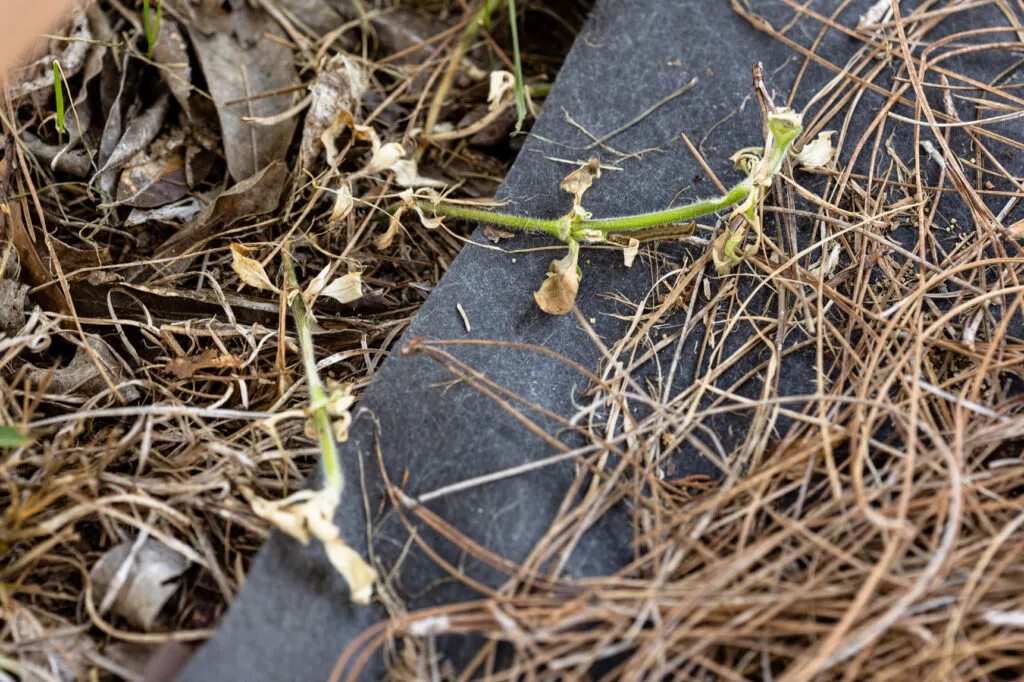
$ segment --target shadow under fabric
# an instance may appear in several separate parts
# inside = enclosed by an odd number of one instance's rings
[[[751,92],[750,64],[763,61],[769,86],[783,102],[800,64],[792,50],[750,26],[723,1],[605,0],[598,3],[566,60],[541,115],[499,194],[506,212],[549,218],[564,215],[572,203],[558,182],[576,167],[551,158],[583,162],[592,154],[622,171],[605,171],[586,194],[584,205],[598,217],[653,211],[718,193],[680,137],[683,132],[700,148],[726,186],[741,178],[728,159],[738,148],[763,144],[757,104]],[[363,485],[372,520],[374,554],[387,573],[409,543],[406,529],[388,509],[376,457],[376,436],[389,477],[412,497],[460,481],[548,457],[558,451],[501,407],[427,357],[396,352],[413,337],[506,341],[542,346],[596,371],[603,356],[573,315],[554,317],[540,313],[532,297],[553,259],[564,255],[565,248],[509,252],[553,245],[542,235],[518,235],[493,249],[479,228],[449,269],[367,389],[348,442],[342,446],[347,488],[336,519],[346,540],[362,554],[367,548]],[[216,635],[192,657],[178,682],[326,680],[340,653],[365,629],[387,616],[379,605],[360,607],[349,602],[347,587],[315,542],[308,548],[277,532],[264,546]],[[547,531],[576,475],[576,462],[565,462],[430,501],[428,508],[470,538],[510,561],[521,562]],[[490,380],[555,413],[570,418],[584,400],[587,378],[562,362],[528,350],[493,346],[452,346],[447,350]],[[662,269],[641,258],[627,270],[620,249],[583,249],[578,309],[607,345],[622,337],[630,310],[614,297],[637,301],[646,296]],[[616,505],[577,542],[564,571],[575,578],[613,574],[634,558],[633,523],[628,508]],[[401,562],[396,589],[409,610],[479,598],[413,545]],[[696,76],[698,85],[607,142],[621,152],[651,151],[624,160],[604,149],[582,150],[592,140],[567,121],[567,114],[596,136],[615,129]],[[477,580],[498,588],[504,575],[463,555],[456,546],[427,528],[421,534],[443,558]],[[815,376],[813,353],[788,355],[780,380],[782,394],[804,394]],[[737,413],[712,422],[726,453],[743,441],[747,417]],[[718,474],[717,469],[690,447],[676,457],[674,475]],[[842,65],[857,43],[832,31],[818,52]],[[465,662],[479,641],[446,636],[437,643],[443,657]],[[697,247],[660,243],[659,259],[679,267],[701,253]],[[693,357],[683,357],[675,374],[675,391],[692,383],[702,370]],[[835,76],[818,67],[807,72],[800,88],[805,98]],[[850,130],[863,129],[876,111],[870,104],[856,112]],[[560,433],[552,420],[537,422],[569,446],[579,445],[573,434]],[[362,679],[383,677],[383,662],[378,654]],[[473,327],[469,334],[457,309],[460,303]],[[816,4],[819,13],[835,8],[837,1]],[[761,360],[729,370],[739,376]]]

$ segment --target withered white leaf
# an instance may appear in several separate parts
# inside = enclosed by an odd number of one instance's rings
[[[319,295],[331,298],[342,304],[350,303],[361,298],[363,294],[362,289],[361,273],[357,272],[351,272],[334,280],[321,291]]]
[[[179,586],[171,581],[181,575],[188,567],[189,560],[155,539],[146,538],[136,550],[134,541],[126,541],[110,549],[99,559],[90,572],[91,578],[97,590],[97,597],[105,602],[108,589],[118,589],[112,601],[112,610],[143,630],[150,630],[163,606]],[[123,565],[130,561],[126,571]]]
[[[857,26],[857,30],[869,30],[876,29],[886,18],[892,7],[891,0],[877,0],[867,11],[865,14],[860,16]]]
[[[307,307],[311,307],[317,298],[322,292],[326,286],[333,267],[329,262],[310,282],[302,293],[303,299]]]
[[[422,187],[431,187],[438,188],[443,187],[447,184],[442,181],[426,177],[419,174],[417,162],[411,159],[400,159],[392,164],[390,168],[395,174],[395,180],[399,186],[407,188]]]
[[[506,94],[512,92],[515,86],[515,76],[508,71],[502,70],[495,70],[490,73],[489,90],[487,99],[489,110],[493,111],[499,107]]]
[[[347,545],[340,535],[340,530],[334,522],[334,513],[340,498],[340,491],[329,487],[316,492],[304,491],[276,502],[262,500],[254,496],[251,491],[243,490],[255,513],[304,544],[308,544],[311,537],[318,539],[323,543],[328,559],[349,585],[352,601],[361,604],[369,603],[377,576],[376,571],[364,561],[360,554]]]
[[[428,188],[421,188],[414,193],[411,189],[405,190],[398,195],[403,200],[404,206],[415,210],[423,226],[428,229],[435,229],[439,227],[443,224],[443,217],[435,215],[427,215],[423,208],[416,200],[418,198],[423,198],[428,200],[433,203],[439,203],[442,197],[439,193],[432,189]]]
[[[364,169],[363,173],[374,173],[392,169],[396,163],[405,156],[405,149],[398,143],[393,142],[384,144],[374,150],[370,161]]]
[[[584,193],[591,187],[594,180],[601,177],[600,161],[596,157],[592,157],[584,165],[564,178],[560,185],[561,189],[573,195],[574,199],[573,213],[585,219],[589,218],[589,212],[583,210],[581,204]]]
[[[835,131],[822,131],[814,140],[806,144],[800,152],[795,154],[795,159],[802,168],[810,170],[826,167],[831,164],[836,154],[836,150],[832,143],[832,137],[836,134]]]
[[[354,202],[351,188],[347,182],[341,182],[336,192],[335,201],[329,221],[334,222],[342,220],[348,216],[354,208]]]
[[[563,258],[552,261],[546,279],[538,291],[534,292],[534,298],[538,305],[544,312],[554,315],[563,315],[569,313],[575,307],[575,298],[579,289],[578,256],[578,246],[571,244],[569,253]]]
[[[247,257],[251,250],[239,243],[231,243],[232,259],[232,268],[244,284],[260,289],[275,292],[279,292],[278,288],[271,282],[262,265],[257,260]]]
[[[638,254],[639,246],[640,243],[638,239],[634,238],[629,238],[628,245],[624,249],[624,263],[627,268],[632,266]]]

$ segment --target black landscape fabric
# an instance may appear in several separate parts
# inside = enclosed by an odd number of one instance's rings
[[[761,62],[778,102],[784,102],[802,61],[794,51],[750,26],[723,1],[609,0],[598,3],[567,59],[541,115],[499,194],[505,212],[552,218],[565,214],[572,200],[558,185],[572,169],[592,155],[622,170],[605,170],[584,198],[595,217],[647,212],[718,193],[682,139],[684,132],[727,186],[741,177],[728,159],[738,148],[763,144],[758,107],[751,88],[751,64]],[[413,338],[500,341],[535,345],[557,352],[591,370],[599,368],[601,351],[574,315],[557,317],[541,314],[532,298],[551,262],[566,250],[540,235],[521,235],[493,246],[478,228],[366,390],[350,439],[343,447],[347,487],[337,520],[346,540],[362,553],[367,549],[365,509],[371,512],[373,557],[388,571],[405,550],[394,585],[409,610],[479,597],[454,579],[416,546],[408,547],[408,532],[387,504],[376,455],[378,447],[389,477],[413,497],[459,481],[548,457],[558,450],[504,409],[430,358],[397,352]],[[197,652],[179,678],[180,682],[326,680],[343,649],[368,627],[386,617],[383,607],[352,605],[343,579],[332,570],[319,546],[307,547],[276,532],[261,552],[217,634]],[[437,499],[428,508],[484,547],[512,561],[522,561],[548,528],[575,477],[575,462],[565,462]],[[622,337],[632,309],[621,302],[643,299],[661,273],[701,254],[699,245],[658,244],[626,269],[620,249],[584,248],[579,261],[584,271],[576,306],[605,345]],[[554,413],[571,417],[583,401],[588,379],[565,363],[519,347],[482,345],[447,347],[448,351],[491,381]],[[574,577],[611,574],[634,557],[629,510],[614,508],[579,541],[565,570]],[[422,535],[444,559],[479,581],[497,588],[505,577],[462,554],[456,546],[427,529]],[[584,150],[591,140],[569,118],[597,137],[615,129],[695,78],[696,86],[607,142],[618,151],[638,154],[625,159],[604,149]],[[782,391],[794,395],[813,392],[813,355],[790,354],[781,372]],[[745,437],[742,415],[709,421],[727,452]],[[832,31],[818,51],[839,65],[855,49],[855,42]],[[695,450],[688,450],[676,461],[677,475],[717,473]],[[868,93],[852,119],[851,130],[863,129],[884,99]],[[814,66],[804,75],[800,91],[805,99],[836,74]],[[476,642],[448,637],[438,644],[444,655],[463,661]],[[690,384],[701,371],[693,359],[683,358],[674,378],[678,387]],[[793,16],[778,3],[752,3],[779,27]],[[868,3],[855,3],[838,20],[853,26]],[[531,412],[550,433],[572,447],[574,439]],[[383,675],[382,660],[367,667],[366,680]],[[752,358],[731,370],[737,377],[762,359]],[[951,206],[946,213],[967,225],[970,216]],[[819,26],[801,35],[799,23],[792,31],[805,44]],[[818,12],[840,4],[815,3]],[[894,140],[905,151],[914,142]],[[472,329],[467,332],[460,305]]]

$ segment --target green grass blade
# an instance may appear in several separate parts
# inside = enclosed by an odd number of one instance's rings
[[[0,447],[7,448],[16,448],[27,444],[35,440],[32,436],[24,433],[15,426],[5,425],[7,426],[0,426]]]
[[[518,37],[517,16],[516,4],[515,0],[508,0],[511,36],[512,36],[515,84],[514,90],[517,113],[517,119],[515,129],[516,134],[520,131],[526,115],[526,104],[522,72],[521,57]]]
[[[53,63],[54,88],[56,103],[56,108],[57,126],[59,135],[63,135],[65,128],[65,110],[59,63],[55,60]]]

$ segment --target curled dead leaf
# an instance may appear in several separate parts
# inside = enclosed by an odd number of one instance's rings
[[[334,204],[331,215],[329,219],[332,223],[342,220],[350,214],[354,207],[354,202],[351,188],[347,182],[341,182],[337,190]]]
[[[503,70],[495,70],[490,73],[489,88],[487,100],[489,110],[493,111],[499,107],[507,94],[514,92],[515,82],[515,77],[511,72]]]
[[[110,603],[112,611],[144,630],[150,630],[164,605],[177,589],[177,584],[171,581],[180,576],[188,567],[190,560],[155,539],[145,538],[142,542],[126,541],[110,549],[99,559],[89,573],[102,605]]]
[[[367,74],[365,68],[343,53],[339,53],[322,64],[317,78],[309,88],[312,100],[304,122],[301,148],[302,168],[307,169],[312,166],[324,145],[322,136],[344,111],[352,120],[367,86]]]
[[[321,291],[319,295],[331,298],[342,304],[347,304],[359,299],[363,296],[362,288],[361,273],[357,272],[351,272],[334,280]]]
[[[544,312],[554,315],[563,315],[572,311],[574,307],[580,279],[578,267],[578,245],[574,242],[569,242],[570,251],[564,258],[552,261],[546,279],[538,291],[534,292],[535,301]]]
[[[390,248],[401,227],[401,218],[406,209],[404,206],[400,206],[390,217],[388,229],[382,234],[375,238],[374,243],[377,248],[381,250]]]
[[[393,169],[394,165],[405,156],[405,149],[399,143],[391,142],[374,149],[371,159],[362,172],[369,174]]]
[[[815,139],[804,146],[794,157],[800,166],[805,169],[810,170],[828,167],[833,161],[837,151],[832,142],[832,137],[836,134],[835,131],[822,131]]]
[[[232,268],[244,284],[259,289],[275,292],[279,292],[278,288],[271,282],[262,264],[258,261],[249,257],[250,249],[238,243],[231,243]]]
[[[71,360],[66,366],[55,369],[37,369],[30,372],[28,376],[30,383],[39,384],[45,381],[49,381],[48,391],[56,394],[72,394],[84,397],[92,397],[109,388],[103,374],[116,386],[132,378],[131,374],[124,363],[101,338],[95,335],[86,335],[89,350],[79,346]],[[135,385],[119,386],[118,391],[123,399],[128,402],[134,402],[142,396],[139,390]]]
[[[638,239],[631,237],[628,242],[628,245],[623,249],[624,259],[624,263],[627,268],[631,267],[637,257],[640,243]]]
[[[340,500],[340,491],[332,488],[326,488],[315,492],[306,490],[277,501],[262,500],[246,489],[242,491],[248,500],[254,513],[287,534],[307,545],[312,537],[322,541],[328,559],[349,585],[352,600],[359,604],[369,604],[378,573],[341,538],[339,529],[333,520],[335,510]]]
[[[582,208],[581,204],[584,193],[591,187],[594,180],[600,177],[601,173],[599,160],[595,157],[591,157],[584,165],[564,178],[560,185],[561,189],[574,196],[573,214],[585,219],[589,218],[590,214]]]
[[[442,181],[420,175],[417,162],[411,159],[400,159],[392,164],[390,168],[395,174],[395,180],[399,186],[406,188],[423,187],[428,187],[439,188],[443,187],[447,184]]]

